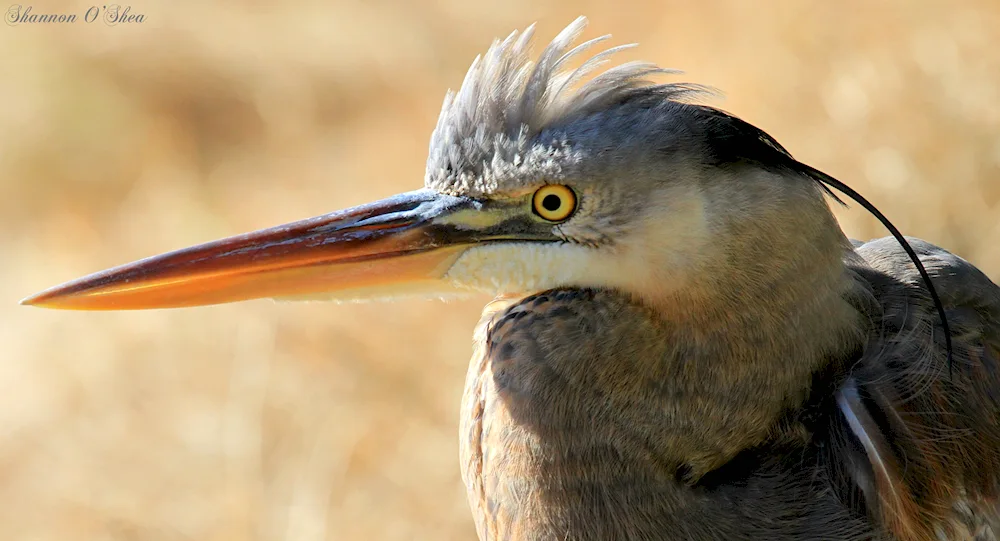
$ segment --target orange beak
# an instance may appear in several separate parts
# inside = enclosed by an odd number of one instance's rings
[[[410,291],[446,291],[450,288],[446,273],[462,252],[477,243],[505,238],[508,227],[479,215],[485,203],[473,199],[444,195],[428,190],[418,190],[350,209],[179,250],[99,272],[46,290],[22,300],[21,304],[62,309],[93,310],[119,310],[182,307],[223,303],[266,297],[305,297],[329,294],[335,298],[352,299]],[[474,217],[471,221],[487,225],[474,227],[462,225],[463,217]]]

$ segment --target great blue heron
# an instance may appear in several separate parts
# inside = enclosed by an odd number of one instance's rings
[[[896,237],[851,244],[823,199],[829,185],[856,195],[831,177],[795,160],[771,136],[725,112],[694,102],[695,85],[649,83],[646,77],[664,71],[648,63],[628,63],[581,82],[618,47],[592,57],[573,71],[565,63],[604,38],[570,48],[586,23],[581,17],[559,34],[534,63],[528,55],[532,30],[512,34],[475,61],[458,92],[448,94],[431,141],[424,188],[364,206],[174,252],[91,275],[25,299],[24,304],[73,309],[131,309],[201,305],[261,297],[329,296],[343,299],[460,289],[496,292],[478,328],[463,401],[461,428],[461,467],[481,540],[524,539],[862,540],[996,539],[1000,442],[1000,290],[973,265],[929,243]]]

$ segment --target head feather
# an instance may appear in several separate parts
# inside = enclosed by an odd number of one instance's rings
[[[534,165],[555,167],[559,150],[551,145],[538,149],[535,139],[545,128],[564,123],[628,99],[633,93],[654,91],[664,99],[680,100],[704,89],[688,84],[655,84],[648,79],[651,75],[680,73],[645,62],[629,62],[614,67],[582,84],[582,80],[604,64],[616,53],[635,46],[631,44],[614,47],[592,56],[574,70],[567,69],[567,62],[611,37],[600,36],[573,47],[588,22],[585,17],[579,17],[557,35],[535,61],[530,55],[534,24],[522,32],[513,31],[506,39],[495,41],[485,55],[475,58],[458,92],[447,92],[437,125],[431,137],[425,180],[427,187],[449,192],[486,193],[494,190],[500,176]]]

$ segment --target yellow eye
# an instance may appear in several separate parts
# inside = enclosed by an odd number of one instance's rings
[[[534,193],[532,201],[533,211],[542,218],[551,222],[562,222],[569,218],[576,211],[577,201],[576,196],[572,189],[563,185],[544,185]]]

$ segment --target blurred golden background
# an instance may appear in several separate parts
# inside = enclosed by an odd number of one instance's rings
[[[421,186],[427,142],[446,89],[458,87],[470,61],[494,39],[537,20],[539,46],[580,13],[592,18],[586,37],[612,32],[616,43],[641,42],[622,59],[642,58],[687,71],[685,79],[718,87],[728,97],[715,103],[770,132],[800,159],[851,184],[878,205],[904,232],[941,244],[981,266],[996,280],[1000,272],[1000,6],[995,0],[931,1],[653,1],[633,3],[511,0],[473,3],[453,0],[290,2],[219,1],[198,3],[141,0],[130,7],[144,22],[0,25],[0,344],[0,540],[128,539],[269,540],[473,539],[474,535],[457,464],[457,413],[473,327],[486,297],[453,303],[413,300],[390,305],[252,302],[207,308],[129,313],[71,313],[18,307],[18,298],[83,274],[183,246],[330,211]],[[837,211],[848,234],[859,239],[885,235],[875,220],[856,207]],[[92,4],[50,2],[31,4],[34,13],[84,13]]]

